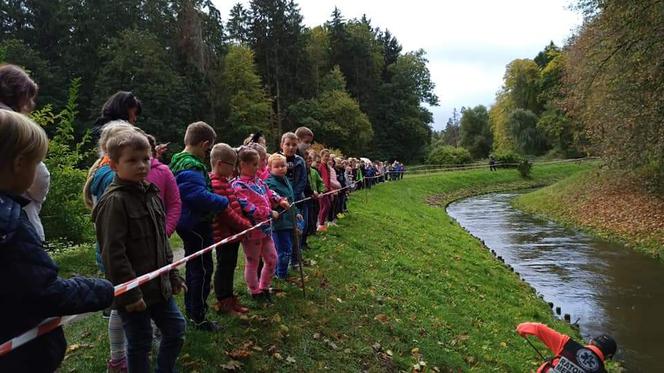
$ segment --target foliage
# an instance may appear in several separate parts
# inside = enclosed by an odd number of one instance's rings
[[[80,84],[80,80],[74,79],[70,87],[68,103],[63,110],[55,114],[51,106],[47,106],[40,110],[33,113],[32,117],[38,123],[48,129],[54,127],[55,134],[49,143],[49,150],[45,163],[51,175],[49,192],[41,212],[41,219],[43,223],[46,236],[48,240],[63,240],[75,243],[83,243],[89,241],[93,236],[92,226],[88,211],[83,202],[81,190],[86,178],[86,171],[79,169],[79,163],[87,157],[85,150],[90,139],[87,133],[82,139],[76,138],[74,131],[74,120],[77,114],[77,101]]]
[[[512,165],[522,162],[525,158],[520,154],[514,151],[508,150],[504,150],[500,151],[496,151],[493,156],[497,163],[505,165],[509,164]],[[507,166],[501,166],[504,167],[509,167]]]
[[[435,148],[431,151],[428,157],[427,163],[439,165],[460,165],[470,163],[472,162],[472,157],[470,153],[467,149],[459,147],[455,147],[447,145],[443,145]]]
[[[664,157],[664,87],[664,69],[660,63],[664,50],[664,17],[664,3],[656,0],[634,1],[607,0],[603,1],[579,1],[579,7],[589,16],[569,47],[567,69],[564,80],[566,91],[564,109],[575,120],[582,122],[595,152],[602,155],[611,166],[636,169],[661,161]],[[653,183],[664,185],[664,180],[654,175]]]
[[[271,103],[262,87],[260,78],[257,74],[252,50],[244,46],[232,45],[224,59],[221,77],[221,94],[224,99],[220,100],[228,105],[223,110],[227,119],[222,127],[217,130],[218,134],[223,134],[223,140],[232,144],[240,143],[248,134],[258,131],[268,134],[270,129],[269,122],[271,111]],[[273,138],[277,138],[280,134],[273,134]]]
[[[535,114],[528,110],[516,109],[508,117],[507,123],[510,134],[514,140],[518,149],[525,154],[536,155],[543,154],[547,148],[547,140],[543,133],[537,126],[538,119]]]
[[[526,159],[520,161],[518,167],[517,165],[517,169],[521,177],[525,179],[529,179],[531,176],[532,163],[530,162]]]
[[[460,122],[460,144],[469,151],[473,158],[477,159],[486,158],[491,150],[493,140],[489,124],[489,116],[486,107],[479,105],[475,107],[463,110]]]
[[[504,92],[509,96],[515,107],[520,109],[529,110],[538,115],[540,111],[540,106],[538,102],[540,70],[538,66],[533,60],[527,59],[515,59],[507,65],[504,77]]]

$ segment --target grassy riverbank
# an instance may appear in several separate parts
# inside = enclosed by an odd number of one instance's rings
[[[664,199],[658,198],[648,192],[638,180],[622,173],[594,169],[578,173],[548,187],[518,197],[514,202],[515,207],[549,218],[570,226],[580,227],[604,238],[621,241],[627,245],[664,260]]]
[[[349,215],[326,233],[311,240],[306,257],[316,262],[306,270],[307,296],[304,300],[298,289],[281,282],[276,285],[288,289],[283,297],[276,297],[274,305],[259,307],[246,297],[239,271],[236,289],[253,312],[245,319],[211,316],[223,325],[224,331],[212,335],[190,329],[178,363],[184,371],[212,372],[234,367],[247,371],[410,371],[416,363],[430,371],[526,371],[536,368],[539,362],[533,350],[513,331],[517,323],[529,320],[545,322],[566,333],[574,333],[565,323],[554,320],[548,307],[532,290],[492,257],[482,245],[451,220],[440,206],[462,196],[491,191],[549,184],[577,171],[588,169],[587,165],[564,164],[534,167],[532,180],[523,181],[514,169],[491,173],[486,170],[452,172],[382,184],[367,192],[361,191],[352,195]],[[61,372],[103,371],[107,354],[106,320],[95,314],[65,328],[71,347]],[[95,261],[88,248],[87,261]],[[62,257],[58,260],[64,264],[73,262]]]

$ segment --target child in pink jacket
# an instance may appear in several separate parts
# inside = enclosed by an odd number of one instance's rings
[[[232,182],[232,186],[240,200],[247,200],[242,209],[253,225],[271,219],[279,219],[279,214],[271,209],[273,205],[278,205],[285,209],[289,207],[288,201],[273,193],[257,175],[260,157],[258,151],[244,146],[239,152],[238,157],[240,164],[240,176]],[[245,255],[245,266],[244,277],[250,292],[253,298],[270,301],[269,288],[276,265],[277,256],[273,241],[272,241],[270,224],[266,224],[250,232],[243,238],[242,243]],[[261,259],[265,263],[258,279],[258,265]]]
[[[160,199],[162,200],[166,214],[165,224],[167,237],[170,237],[175,231],[181,212],[181,202],[179,190],[174,176],[169,167],[161,163],[157,158],[155,149],[156,145],[156,141],[153,136],[147,135],[149,141],[152,148],[152,152],[151,167],[146,178],[147,181],[154,184],[158,187]]]

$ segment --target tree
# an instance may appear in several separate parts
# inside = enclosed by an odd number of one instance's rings
[[[440,140],[442,144],[448,145],[456,147],[460,145],[460,118],[459,113],[455,107],[453,110],[452,117],[448,118],[445,129],[442,132]],[[462,112],[466,109],[463,106],[461,110]]]
[[[508,128],[511,136],[514,140],[517,147],[523,154],[538,155],[543,154],[547,149],[547,144],[545,136],[537,126],[538,118],[535,114],[528,110],[520,109],[515,109],[509,116],[507,122]]]
[[[249,12],[245,9],[241,3],[236,3],[231,10],[229,19],[226,25],[227,35],[229,42],[240,44],[249,44],[250,40],[250,22],[251,20]]]
[[[463,111],[460,123],[460,144],[469,151],[473,158],[478,159],[485,158],[488,156],[492,146],[492,136],[489,124],[489,117],[486,107],[479,105],[473,108]]]
[[[504,77],[504,85],[503,90],[505,94],[509,96],[512,103],[517,108],[528,110],[536,114],[541,113],[541,108],[538,102],[540,72],[538,66],[533,60],[527,59],[516,59],[508,64],[506,70]]]
[[[185,126],[195,120],[200,120],[200,114],[192,111],[192,97],[188,92],[184,79],[180,76],[170,64],[167,52],[155,36],[149,33],[133,30],[122,31],[118,38],[111,39],[109,45],[100,52],[105,62],[100,68],[96,85],[95,107],[99,109],[109,96],[119,90],[130,90],[144,100],[143,111],[137,124],[147,132],[162,138],[178,141],[183,138]]]
[[[240,143],[247,134],[259,131],[267,133],[269,129],[269,120],[271,112],[271,103],[262,87],[261,82],[256,70],[253,52],[248,47],[237,45],[232,45],[224,59],[223,70],[221,77],[221,89],[224,105],[222,109],[225,120],[222,128],[218,128],[218,133],[224,133],[225,141],[232,143]]]
[[[564,80],[567,95],[562,109],[574,119],[582,122],[595,151],[613,166],[631,169],[646,169],[652,180],[664,190],[664,101],[664,70],[660,61],[664,51],[664,17],[664,3],[656,0],[626,1],[607,0],[603,1],[579,1],[579,6],[586,16],[586,22],[572,41],[569,49]]]

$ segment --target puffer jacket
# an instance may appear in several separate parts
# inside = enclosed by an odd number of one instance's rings
[[[171,171],[174,173],[179,190],[182,203],[181,214],[176,229],[179,231],[191,231],[200,223],[211,223],[214,215],[224,210],[228,204],[228,199],[222,196],[217,195],[211,191],[211,184],[205,164],[195,156],[186,152],[181,152],[173,156],[170,166]]]
[[[265,182],[271,190],[280,196],[287,198],[289,203],[294,203],[294,192],[288,178],[274,175],[271,175]],[[276,231],[285,230],[293,230],[293,223],[296,216],[299,212],[297,206],[293,206],[292,208],[282,214],[279,218],[272,221],[272,229]],[[276,211],[283,212],[281,207]]]
[[[147,182],[139,183],[125,181],[116,177],[93,210],[92,214],[96,226],[97,240],[99,244],[107,278],[115,285],[129,281],[171,263],[173,256],[165,230],[164,212],[158,189],[155,185]],[[179,284],[178,270],[174,269],[154,279],[115,298],[114,308],[124,307],[143,299],[148,306],[170,299],[172,295],[172,285]]]
[[[271,218],[272,208],[280,202],[282,198],[271,191],[267,185],[258,177],[241,176],[232,181],[232,186],[235,191],[238,198],[247,201],[243,208],[243,212],[249,219],[253,225],[264,221]],[[271,228],[269,224],[265,224],[260,229],[256,229],[248,233],[247,238],[252,239],[261,239],[266,235],[271,236]]]
[[[8,195],[0,192],[0,297],[3,305],[0,309],[0,344],[36,326],[45,318],[55,316],[76,314],[100,310],[109,306],[113,299],[114,290],[111,283],[102,279],[85,278],[77,277],[66,280],[58,277],[58,267],[44,250],[41,241],[22,208],[28,201],[20,197]],[[66,342],[62,328],[58,328],[33,340],[0,358],[0,372],[54,372],[64,357]]]
[[[179,189],[174,176],[170,169],[156,158],[152,158],[151,163],[151,167],[146,178],[146,180],[156,185],[159,190],[159,195],[164,205],[166,216],[165,220],[166,226],[166,234],[170,237],[175,231],[181,212],[181,204]]]
[[[213,173],[210,173],[212,188],[215,194],[223,196],[227,198],[229,202],[228,207],[220,213],[215,216],[212,224],[214,241],[218,242],[232,235],[247,229],[251,227],[251,222],[244,215],[242,209],[242,204],[246,204],[246,201],[240,201],[237,196],[229,181],[226,177],[219,176]]]

